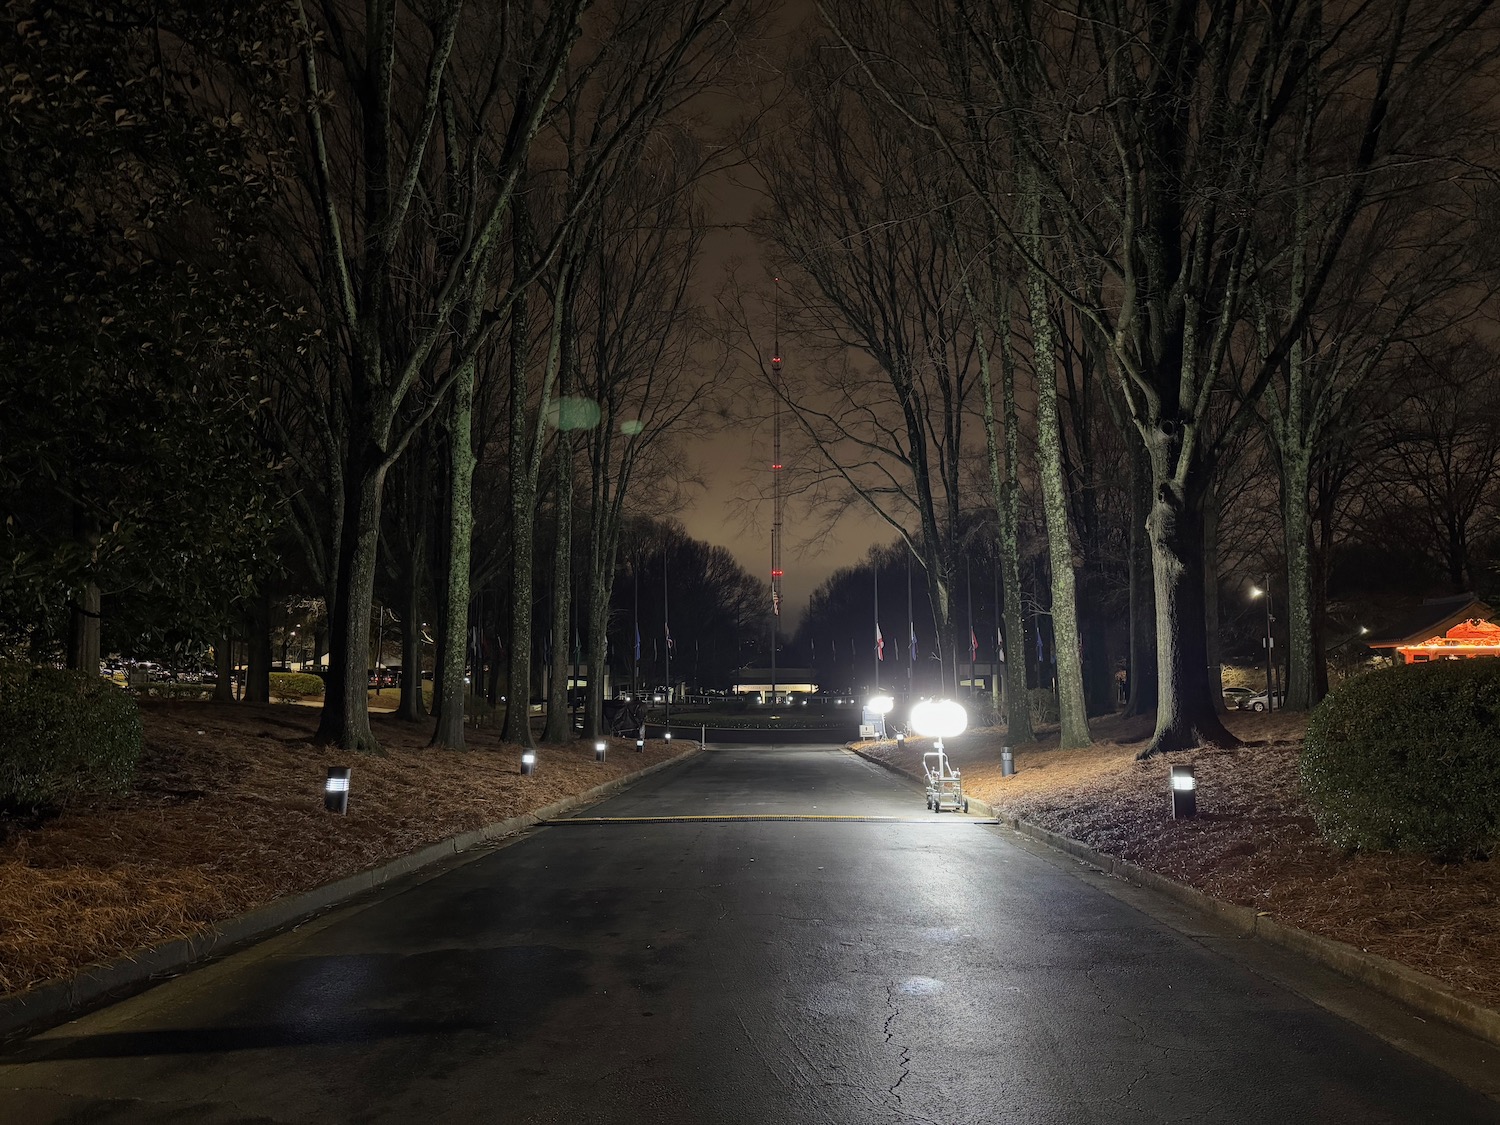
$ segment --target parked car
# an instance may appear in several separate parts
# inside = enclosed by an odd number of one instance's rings
[[[1278,692],[1274,698],[1274,703],[1268,704],[1268,694],[1264,691],[1250,695],[1240,702],[1239,709],[1255,712],[1265,712],[1273,707],[1278,710],[1282,708],[1284,701],[1282,694]]]
[[[1227,709],[1242,709],[1245,700],[1257,694],[1254,688],[1242,686],[1232,686],[1221,689]]]

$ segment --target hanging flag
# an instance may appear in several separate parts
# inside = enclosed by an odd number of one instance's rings
[[[876,642],[877,660],[883,661],[883,654],[884,642],[878,622],[876,625]]]
[[[997,653],[998,661],[1002,663],[1006,661],[1003,632],[1002,628],[997,625],[996,633],[997,635]]]
[[[641,656],[641,639],[638,622],[635,625],[634,650],[634,660],[639,663]]]
[[[1036,638],[1037,660],[1038,665],[1042,665],[1045,661],[1044,652],[1044,648],[1041,625],[1039,619],[1036,624]]]
[[[773,615],[779,617],[780,596],[779,592],[773,590],[772,594],[773,608]]]
[[[811,658],[815,664],[816,662],[816,644],[815,639],[810,639]]]
[[[670,633],[669,625],[664,622],[665,639],[668,652],[675,651],[675,643]]]
[[[971,661],[977,659],[978,643],[974,632],[971,626],[970,634],[971,633],[970,639]]]
[[[918,641],[914,629],[914,623],[909,623],[910,637],[910,644],[909,649],[911,662],[915,662],[918,658]]]

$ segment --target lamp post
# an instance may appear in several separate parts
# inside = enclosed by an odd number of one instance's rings
[[[1252,597],[1264,597],[1265,604],[1266,687],[1268,712],[1276,707],[1273,672],[1273,640],[1272,627],[1274,619],[1272,611],[1272,598],[1269,575],[1266,574],[1264,588],[1252,587]]]

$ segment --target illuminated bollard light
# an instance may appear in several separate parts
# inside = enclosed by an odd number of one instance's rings
[[[1172,799],[1172,813],[1174,819],[1189,818],[1196,815],[1196,780],[1193,765],[1173,765],[1170,771],[1170,791]]]
[[[644,746],[644,737],[638,737],[635,744],[636,752],[638,753],[643,752]]]
[[[898,752],[904,750],[905,738],[905,734],[899,731],[896,735],[896,741]]]
[[[672,734],[669,730],[664,733],[664,739],[669,745],[672,739]]]
[[[603,763],[606,759],[606,743],[603,739],[595,741],[595,761]]]
[[[537,757],[535,749],[527,749],[523,751],[521,762],[521,771],[522,775],[530,775],[535,771]]]
[[[350,784],[351,767],[327,767],[324,791],[326,811],[333,812],[343,815],[347,814]]]
[[[1003,746],[1001,760],[1003,777],[1009,777],[1014,775],[1016,771],[1012,750],[1010,746]]]

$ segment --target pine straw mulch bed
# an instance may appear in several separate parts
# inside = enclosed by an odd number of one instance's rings
[[[1095,746],[1078,750],[1057,750],[1055,738],[1013,748],[1017,774],[1003,779],[1000,765],[1001,731],[979,730],[950,741],[949,758],[962,773],[965,792],[1009,816],[1020,818],[1186,884],[1216,898],[1268,913],[1280,922],[1339,940],[1430,974],[1479,1003],[1500,1010],[1500,860],[1441,863],[1423,857],[1345,852],[1322,841],[1300,791],[1297,769],[1306,716],[1229,713],[1225,724],[1247,744],[1234,750],[1209,748],[1137,762],[1134,756],[1151,735],[1151,721],[1108,719],[1094,723]],[[1198,785],[1198,816],[1191,820],[1171,820],[1167,783],[1170,764],[1193,761]],[[913,739],[899,754],[894,744],[858,743],[859,749],[919,778],[926,741]]]
[[[34,825],[0,821],[0,993],[14,992],[173,938],[182,937],[272,901],[343,878],[461,833],[534,810],[682,753],[686,746],[651,740],[636,754],[633,741],[610,739],[606,763],[596,763],[591,743],[540,747],[537,773],[519,775],[519,750],[488,730],[469,731],[467,753],[426,749],[430,729],[376,714],[371,721],[386,757],[331,751],[310,742],[320,712],[307,706],[145,702],[142,708],[147,744],[133,793],[74,805],[53,819]],[[322,782],[328,764],[350,765],[353,771],[348,816],[329,815],[322,807]]]

